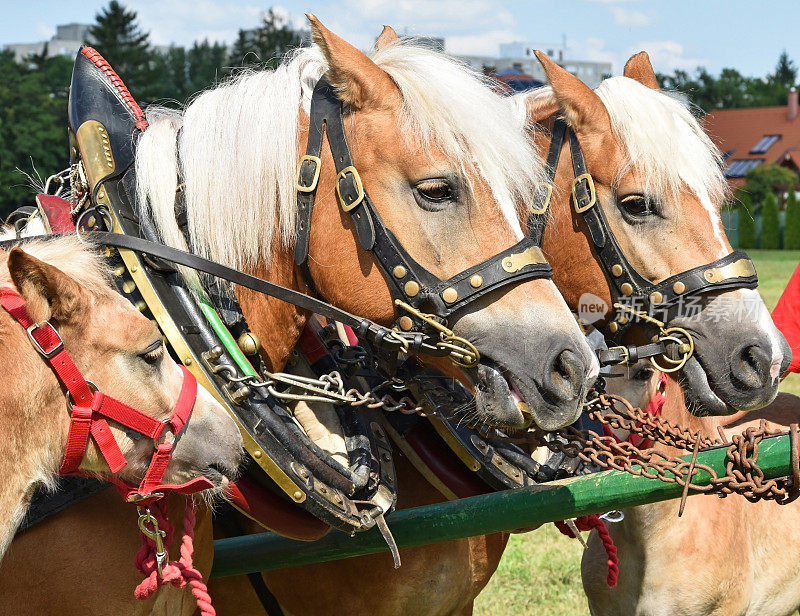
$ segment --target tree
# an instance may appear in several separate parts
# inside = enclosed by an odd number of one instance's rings
[[[187,54],[189,87],[190,92],[196,92],[204,89],[214,84],[224,76],[224,69],[227,58],[227,51],[225,46],[217,42],[210,44],[207,39],[199,43],[195,42]]]
[[[111,65],[124,81],[136,99],[148,99],[159,96],[158,85],[160,76],[155,68],[163,68],[163,63],[158,63],[149,41],[149,33],[143,32],[137,22],[137,13],[128,10],[116,0],[111,0],[108,6],[95,16],[95,24],[89,28],[89,34],[96,48]]]
[[[59,57],[49,58],[43,55],[28,63],[21,64],[14,61],[13,52],[0,52],[0,217],[4,218],[15,208],[25,204],[32,204],[36,189],[26,174],[36,177],[37,172],[45,177],[67,166],[69,157],[66,139],[67,113],[67,103],[66,94],[70,78],[72,62],[68,59]]]
[[[739,203],[738,230],[738,247],[744,249],[755,248],[755,228],[754,211],[751,200],[748,194],[737,190],[737,199]]]
[[[773,164],[769,165],[762,164],[752,169],[748,170],[745,176],[746,183],[745,190],[750,196],[754,204],[762,204],[767,196],[776,192],[781,194],[798,183],[798,175],[793,171],[787,168]]]
[[[784,237],[784,248],[788,250],[800,250],[800,203],[797,198],[794,190],[790,188],[786,204],[785,232]]]
[[[270,8],[263,16],[261,25],[254,30],[240,30],[231,52],[230,63],[232,67],[248,67],[275,68],[286,52],[301,45],[303,40],[302,35],[290,27],[286,19]]]
[[[795,85],[797,78],[797,69],[795,64],[789,57],[785,48],[779,57],[773,77],[773,79],[787,89]]]
[[[760,249],[778,249],[780,246],[780,231],[778,205],[776,194],[769,192],[765,198],[762,207],[762,223]]]

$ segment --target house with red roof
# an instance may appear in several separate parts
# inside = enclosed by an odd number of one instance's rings
[[[777,106],[719,110],[715,110],[706,115],[703,121],[704,129],[724,155],[725,159],[724,173],[732,190],[745,184],[744,176],[748,170],[763,163],[786,166],[796,172],[800,172],[800,117],[798,117],[798,91],[793,88],[787,93],[787,106]]]

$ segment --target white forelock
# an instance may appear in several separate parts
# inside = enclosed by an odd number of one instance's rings
[[[626,152],[628,168],[635,167],[642,173],[645,193],[663,199],[675,201],[684,183],[701,199],[707,195],[713,203],[718,205],[726,193],[727,185],[722,174],[721,154],[685,104],[672,96],[649,88],[628,77],[616,77],[604,80],[595,91],[603,102],[610,116],[612,125]]]
[[[182,114],[155,106],[147,109],[148,128],[139,139],[136,162],[139,203],[150,208],[164,242],[184,248],[185,244],[174,219],[174,199],[178,166],[184,189],[189,231],[194,251],[237,268],[249,268],[260,259],[269,263],[274,236],[287,246],[293,243],[296,202],[294,186],[299,142],[305,143],[305,135],[298,135],[298,114],[301,106],[308,112],[313,86],[327,68],[321,52],[315,47],[298,50],[274,71],[248,71],[196,97]],[[484,78],[445,55],[409,44],[387,46],[371,55],[373,60],[392,77],[402,93],[403,107],[398,116],[398,136],[406,134],[416,139],[424,148],[436,147],[466,175],[477,170],[492,190],[496,201],[519,235],[517,208],[528,206],[543,167],[529,137],[519,127],[501,96],[487,88]]]

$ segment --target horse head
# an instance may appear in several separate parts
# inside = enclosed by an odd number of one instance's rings
[[[638,321],[635,327],[626,327],[637,317],[629,310],[612,308],[612,303],[640,303],[632,308],[661,320],[660,331],[678,327],[694,342],[694,351],[679,371],[690,409],[697,414],[723,414],[766,406],[776,395],[780,373],[787,367],[791,351],[773,323],[755,287],[755,272],[745,254],[733,253],[721,224],[719,209],[727,190],[720,166],[721,155],[684,104],[660,90],[646,53],[635,54],[625,66],[625,76],[607,79],[595,91],[537,51],[552,86],[526,96],[527,121],[540,124],[560,112],[569,127],[555,176],[551,218],[544,231],[543,250],[554,266],[554,280],[572,308],[578,308],[583,294],[588,294],[607,310],[594,323],[608,334],[625,334],[625,341],[646,339],[658,333],[650,322]],[[573,207],[569,191],[581,162],[580,154],[597,201]],[[539,148],[546,148],[546,136],[539,132]]]
[[[98,257],[83,248],[73,239],[60,239],[26,244],[25,249],[13,248],[7,256],[7,271],[0,274],[6,286],[13,283],[25,303],[27,312],[36,323],[50,322],[56,328],[71,359],[83,377],[101,392],[159,421],[169,418],[182,389],[184,374],[165,348],[159,329],[124,297],[112,289]],[[172,441],[174,445],[162,481],[168,484],[181,484],[204,476],[220,488],[235,474],[241,456],[241,438],[234,422],[205,389],[199,387],[191,414],[182,429],[173,435],[167,428],[158,441]],[[20,370],[39,387],[18,397],[19,417],[29,419],[23,430],[9,429],[14,438],[34,438],[42,442],[37,454],[48,460],[37,470],[54,473],[67,445],[70,416],[65,410],[65,394],[54,373],[27,338],[25,330],[9,318],[4,335],[5,356],[13,359],[12,374]],[[130,484],[139,484],[148,468],[154,451],[154,441],[109,420],[108,426],[127,463],[113,477]],[[92,432],[94,438],[90,439],[79,468],[82,473],[110,476],[109,468],[96,443],[97,434]],[[32,452],[25,451],[20,454],[27,458]],[[39,481],[48,481],[50,477],[38,477]]]

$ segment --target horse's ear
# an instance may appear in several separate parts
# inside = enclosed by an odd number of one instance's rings
[[[564,109],[566,122],[578,132],[588,132],[605,131],[610,128],[610,119],[606,109],[598,95],[579,79],[552,61],[546,54],[537,50],[535,53],[543,67],[559,104]]]
[[[313,40],[320,48],[328,63],[327,77],[336,90],[341,99],[355,109],[361,109],[369,107],[385,107],[399,104],[399,91],[392,78],[363,53],[327,29],[311,14],[306,14],[311,26]]]
[[[530,125],[538,124],[542,122],[559,111],[560,105],[555,96],[550,92],[535,92],[525,95],[524,99],[526,110],[527,118]]]
[[[644,50],[631,57],[625,65],[623,75],[636,81],[654,90],[659,91],[659,85],[647,53]]]
[[[385,24],[381,33],[377,39],[375,43],[375,49],[379,50],[388,45],[399,41],[399,38],[393,28]]]
[[[7,265],[14,284],[26,302],[29,314],[38,322],[53,319],[63,322],[67,321],[77,313],[83,305],[86,292],[78,282],[57,268],[30,255],[16,246],[10,251]]]

